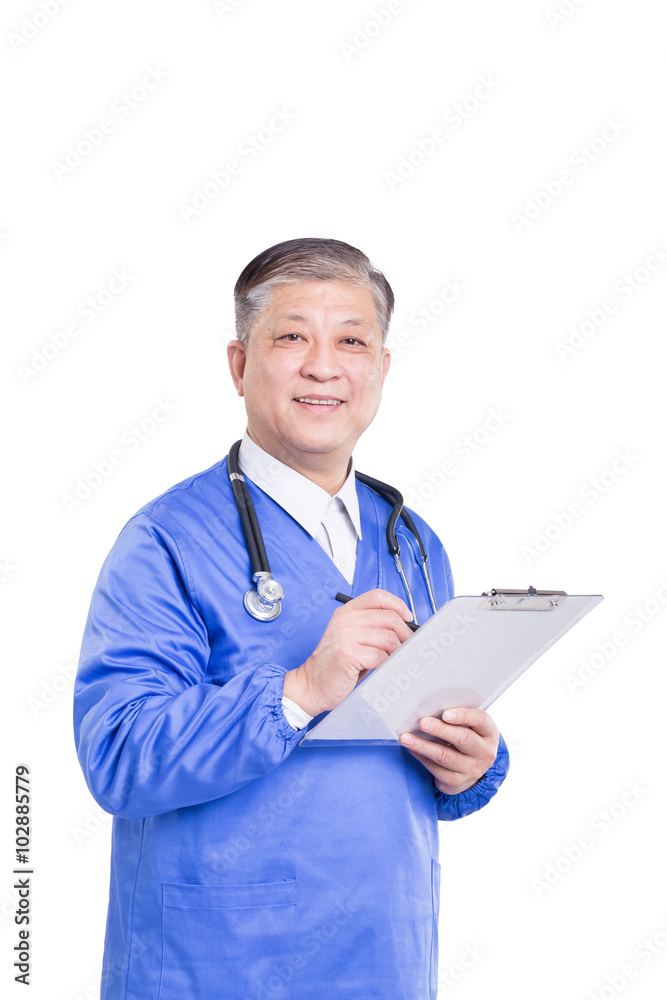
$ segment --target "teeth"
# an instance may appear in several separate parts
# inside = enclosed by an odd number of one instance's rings
[[[343,401],[340,400],[322,400],[314,399],[307,397],[301,397],[296,400],[302,402],[311,404],[322,405],[335,405]]]

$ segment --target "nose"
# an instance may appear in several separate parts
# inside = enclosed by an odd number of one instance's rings
[[[314,338],[311,342],[302,362],[301,373],[304,377],[323,382],[340,377],[342,373],[342,367],[334,343]]]

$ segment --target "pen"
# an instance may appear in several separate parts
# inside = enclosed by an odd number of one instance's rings
[[[347,603],[353,599],[349,596],[338,592],[335,596],[336,600],[342,603]],[[412,631],[415,631],[420,627],[414,622],[405,622]]]

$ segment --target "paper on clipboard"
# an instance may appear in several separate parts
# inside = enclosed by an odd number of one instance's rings
[[[531,588],[527,591],[490,591],[486,595],[457,597],[446,603],[377,668],[361,681],[343,701],[308,730],[299,746],[399,745],[398,734],[408,731],[429,739],[419,728],[418,720],[425,715],[439,716],[448,707],[487,708],[532,664],[603,599],[602,595],[569,595],[556,591],[538,591]]]

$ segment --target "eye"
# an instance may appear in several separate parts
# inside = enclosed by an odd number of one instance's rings
[[[301,335],[296,333],[289,333],[277,338],[280,339],[285,339],[291,341],[289,342],[293,342],[295,341],[290,338],[300,339]]]
[[[361,340],[357,338],[352,337],[344,338],[343,343],[348,344],[365,346],[365,343]]]

